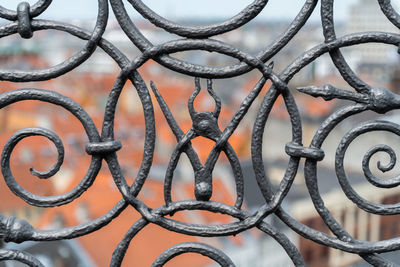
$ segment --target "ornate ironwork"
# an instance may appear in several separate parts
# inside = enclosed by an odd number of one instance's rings
[[[305,24],[316,7],[318,0],[306,0],[299,13],[287,29],[270,45],[256,55],[251,55],[229,44],[211,38],[217,35],[234,30],[255,18],[267,5],[268,0],[256,0],[231,19],[218,24],[195,27],[184,26],[165,19],[149,8],[141,0],[127,0],[137,11],[154,25],[183,38],[156,45],[152,44],[138,29],[131,19],[121,0],[110,0],[113,11],[120,25],[133,44],[141,50],[141,54],[131,61],[111,43],[102,38],[108,19],[108,0],[98,0],[98,15],[94,30],[89,32],[79,27],[55,21],[44,20],[36,18],[50,6],[52,0],[39,0],[34,6],[22,1],[15,12],[0,6],[0,17],[12,22],[0,27],[0,37],[18,34],[23,38],[31,38],[34,31],[49,30],[62,31],[86,41],[86,45],[78,52],[60,64],[46,69],[30,71],[0,69],[0,80],[16,82],[42,81],[58,77],[72,70],[87,60],[98,47],[105,51],[119,66],[121,70],[110,93],[105,110],[103,125],[100,134],[86,111],[72,99],[53,91],[37,89],[22,89],[9,91],[0,95],[0,109],[23,100],[38,100],[62,107],[78,118],[85,130],[89,140],[85,150],[91,157],[91,163],[83,180],[70,192],[56,196],[38,196],[19,186],[10,169],[10,157],[16,144],[26,137],[37,135],[46,137],[58,148],[58,161],[49,171],[41,172],[32,169],[31,173],[41,179],[47,179],[57,173],[64,160],[64,149],[61,139],[52,131],[36,127],[19,130],[8,141],[3,149],[1,160],[2,173],[7,184],[14,193],[28,203],[38,207],[52,207],[67,204],[82,195],[94,182],[104,159],[123,198],[105,215],[87,223],[59,230],[38,230],[24,220],[0,215],[0,234],[5,242],[46,241],[74,238],[88,234],[105,226],[129,206],[137,210],[143,217],[134,223],[113,253],[111,266],[120,266],[132,238],[148,224],[156,224],[171,231],[188,235],[209,237],[234,235],[254,227],[258,228],[276,240],[285,250],[296,266],[304,266],[305,262],[295,245],[282,233],[276,230],[263,219],[273,214],[298,234],[317,243],[350,253],[358,254],[369,263],[376,266],[390,266],[395,265],[378,254],[400,250],[400,238],[370,242],[355,239],[334,218],[324,204],[318,189],[317,163],[325,157],[321,147],[328,135],[343,119],[368,110],[382,114],[400,107],[400,97],[384,88],[371,86],[356,75],[340,52],[340,48],[373,42],[400,46],[400,35],[386,32],[370,32],[354,33],[340,37],[336,36],[333,15],[334,0],[321,0],[321,17],[325,41],[305,52],[279,73],[274,72],[273,65],[266,63],[286,46]],[[189,112],[194,125],[186,133],[181,130],[155,84],[151,82],[151,88],[178,143],[171,157],[165,177],[164,195],[166,204],[152,210],[137,197],[151,169],[156,137],[154,112],[149,90],[137,69],[151,59],[172,70],[195,78],[195,88],[188,102]],[[299,92],[326,99],[344,99],[355,102],[334,112],[319,127],[308,147],[303,145],[301,117],[294,98],[287,85],[295,74],[324,54],[329,54],[342,77],[356,92],[352,92],[329,85],[299,88]],[[121,170],[117,157],[118,151],[123,144],[114,138],[114,121],[116,108],[122,88],[129,81],[136,87],[144,111],[146,132],[143,157],[140,169],[132,185],[128,184]],[[268,79],[273,85],[266,93],[261,104],[252,130],[251,145],[252,162],[258,185],[265,199],[265,204],[254,213],[242,209],[243,195],[243,173],[238,157],[228,141]],[[273,105],[279,96],[283,97],[292,126],[292,141],[286,145],[286,152],[290,157],[278,190],[274,191],[265,173],[262,155],[264,130]],[[369,202],[358,195],[348,182],[343,163],[347,148],[355,138],[365,133],[380,130],[400,135],[399,125],[390,122],[377,120],[361,124],[345,135],[337,149],[335,165],[337,176],[344,192],[358,207],[372,214],[389,215],[400,213],[400,204],[378,204]],[[286,213],[281,204],[290,190],[302,158],[306,159],[304,169],[307,188],[317,212],[335,236],[328,235],[300,223]],[[259,70],[262,77],[243,101],[226,128],[220,129],[217,122],[222,102],[213,90],[211,80],[239,76],[255,69]],[[212,193],[212,172],[221,152],[225,153],[233,169],[237,192],[236,205],[231,206],[209,200]],[[171,201],[171,189],[174,169],[182,153],[187,155],[194,170],[196,200]],[[167,250],[152,264],[159,267],[177,255],[189,252],[200,253],[224,266],[233,266],[232,261],[221,251],[200,243],[181,243]],[[206,225],[190,224],[165,217],[181,210],[205,210],[228,215],[237,218],[237,222],[221,225]],[[196,65],[171,56],[173,52],[201,50],[219,53],[237,59],[240,63],[222,67]],[[380,170],[387,171],[394,167],[396,158],[393,149],[385,145],[377,145],[367,152],[362,165],[367,180],[376,187],[388,188],[399,186],[399,177],[386,180],[374,176],[369,169],[370,157],[381,150],[390,155],[391,163],[386,166],[378,166]],[[215,110],[211,112],[199,112],[194,109],[193,102],[200,90],[199,78],[207,78],[207,90],[215,101]],[[190,142],[197,137],[205,137],[216,143],[203,166]],[[34,266],[42,266],[39,261],[27,253],[2,249],[0,253],[1,260],[13,259]],[[389,0],[377,0],[383,12],[390,22],[400,29],[400,16],[393,8]]]

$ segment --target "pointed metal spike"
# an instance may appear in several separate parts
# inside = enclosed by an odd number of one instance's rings
[[[326,84],[322,86],[317,86],[301,87],[297,88],[298,91],[312,96],[315,97],[321,97],[325,100],[328,101],[334,99],[346,99],[361,103],[368,103],[369,101],[369,96],[367,95],[362,94],[349,91],[337,88],[329,84]]]
[[[268,64],[268,68],[273,69],[274,67],[274,61],[272,61]]]

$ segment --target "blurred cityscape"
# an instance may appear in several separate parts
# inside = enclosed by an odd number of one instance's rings
[[[63,141],[66,152],[64,163],[58,173],[48,180],[40,180],[30,174],[30,169],[47,170],[56,162],[57,152],[54,146],[44,138],[32,137],[25,139],[18,144],[11,158],[12,173],[22,187],[35,194],[47,196],[63,194],[74,188],[84,177],[92,159],[85,152],[87,137],[81,123],[62,107],[37,101],[23,101],[0,110],[0,144],[2,148],[13,133],[22,128],[33,126],[44,127],[57,133]],[[155,225],[148,225],[132,242],[124,259],[123,266],[148,266],[168,247],[181,242],[194,240],[210,244],[225,251],[237,266],[292,266],[291,260],[275,240],[257,230],[252,230],[230,237],[207,238],[187,236],[167,231]],[[345,196],[337,180],[335,170],[335,151],[342,137],[360,122],[378,118],[400,123],[400,112],[379,115],[367,112],[344,121],[331,133],[323,148],[327,157],[319,164],[318,177],[319,189],[325,204],[340,224],[357,239],[374,241],[398,237],[400,233],[400,215],[380,216],[369,214],[360,209]],[[58,229],[84,223],[100,217],[111,209],[122,198],[108,169],[105,165],[87,192],[67,205],[51,208],[39,208],[29,205],[13,194],[4,181],[0,178],[0,214],[25,219],[39,229]],[[97,127],[101,129],[106,101],[120,69],[110,57],[98,48],[91,58],[74,70],[58,78],[43,82],[16,83],[0,81],[0,93],[20,88],[38,88],[56,91],[73,99],[89,113]],[[141,215],[132,208],[127,208],[122,214],[102,229],[77,239],[43,243],[3,244],[8,248],[22,249],[36,255],[47,266],[107,266],[116,247],[130,227]],[[24,70],[41,69],[58,64],[85,45],[84,41],[57,31],[37,31],[31,40],[23,40],[16,35],[0,39],[0,68]],[[352,90],[339,74],[328,55],[324,55],[305,68],[292,79],[289,85],[302,116],[304,143],[307,147],[321,122],[341,106],[348,105],[347,101],[325,100],[300,93],[295,89],[306,86],[330,84],[342,89]],[[140,100],[133,85],[129,81],[125,86],[119,101],[115,125],[116,137],[124,146],[118,153],[118,160],[130,185],[136,176],[142,160],[145,133],[143,112]],[[374,86],[381,86],[400,93],[400,58],[396,47],[382,44],[364,44],[341,50],[348,63],[364,81]],[[352,186],[364,199],[376,203],[400,203],[400,188],[380,189],[369,184],[362,171],[361,162],[366,151],[375,144],[385,143],[400,153],[400,137],[387,133],[372,133],[357,139],[346,154],[345,165]],[[153,80],[183,131],[187,131],[192,125],[187,106],[188,99],[194,89],[194,79],[168,70],[157,63],[150,61],[138,70],[149,88]],[[149,176],[139,196],[148,206],[155,208],[164,204],[163,187],[166,168],[177,142],[152,92],[157,135],[153,165]],[[263,154],[267,175],[274,185],[278,185],[286,169],[289,156],[284,151],[285,144],[291,141],[291,126],[284,102],[280,97],[275,104],[264,134]],[[241,161],[245,182],[245,209],[255,211],[265,202],[255,180],[250,151],[252,129],[258,107],[271,84],[267,84],[229,141]],[[308,266],[366,266],[359,256],[328,248],[302,238],[270,215],[267,220],[286,235],[298,246]],[[218,39],[255,54],[272,42],[289,26],[289,21],[261,21],[252,22],[232,32],[220,35]],[[336,25],[337,35],[374,30],[400,33],[381,12],[376,0],[360,0],[348,10],[348,19]],[[252,71],[237,78],[214,80],[212,86],[222,101],[222,110],[219,120],[220,129],[224,129],[243,100],[261,77],[260,72]],[[295,182],[283,204],[284,209],[297,220],[319,231],[331,234],[311,202],[300,166]],[[307,23],[288,45],[273,58],[275,73],[280,72],[305,51],[324,41],[320,21]],[[213,200],[233,205],[236,199],[235,184],[231,168],[225,155],[221,155],[213,174]],[[172,196],[174,201],[194,198],[193,188],[194,174],[186,156],[182,156],[175,172]],[[140,54],[115,21],[110,19],[104,38],[114,44],[131,59]],[[235,221],[228,216],[200,211],[183,211],[175,214],[173,219],[198,224],[223,224]],[[196,51],[173,55],[193,63],[215,66],[224,66],[236,62],[226,56]],[[161,43],[176,38],[144,20],[137,20],[136,24],[143,34],[154,43]],[[167,266],[214,266],[205,257],[189,255],[178,256]],[[203,163],[214,143],[204,138],[198,138],[192,142]],[[214,110],[214,101],[203,89],[195,103],[196,110]],[[381,177],[393,177],[400,171],[398,167],[389,173],[381,174],[375,166],[378,161],[389,162],[386,154],[375,157],[370,167]],[[88,29],[93,28],[93,21],[75,21],[69,23]],[[389,252],[386,257],[400,264],[400,256]],[[197,25],[213,23],[212,21],[184,21]],[[1,266],[21,266],[16,263],[6,261]],[[206,89],[206,80],[201,80],[202,88]]]

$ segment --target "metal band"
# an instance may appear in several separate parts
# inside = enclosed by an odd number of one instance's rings
[[[27,39],[31,38],[33,36],[33,32],[31,26],[30,10],[30,6],[28,2],[23,2],[18,5],[17,9],[18,19],[18,32],[22,38]]]
[[[118,151],[119,150],[122,148],[122,145],[120,141],[119,140],[115,140],[113,141],[108,141],[97,143],[91,143],[86,145],[86,151],[89,155],[102,154],[106,154]]]
[[[286,153],[291,156],[296,157],[303,157],[307,159],[313,159],[311,160],[322,161],[325,156],[325,154],[323,150],[318,148],[306,147],[291,142],[287,144],[286,143],[285,149]]]

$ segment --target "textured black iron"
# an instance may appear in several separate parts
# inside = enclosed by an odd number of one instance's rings
[[[181,254],[190,252],[195,253],[201,254],[214,260],[222,266],[233,267],[234,265],[233,263],[223,252],[208,245],[199,243],[181,243],[170,248],[163,252],[163,254],[158,257],[152,265],[152,267],[158,267],[163,265],[174,257]]]
[[[212,170],[214,169],[217,157],[208,158],[204,166],[201,164],[197,155],[190,144],[190,140],[200,136],[216,141],[221,138],[222,133],[219,128],[217,121],[221,110],[221,101],[212,89],[212,81],[207,79],[207,89],[209,93],[215,100],[216,106],[214,112],[196,112],[193,105],[195,99],[201,90],[199,78],[195,78],[195,89],[189,99],[188,105],[189,109],[189,113],[193,122],[193,126],[185,135],[175,121],[169,109],[153,82],[151,85],[153,91],[173,132],[175,133],[179,143],[173,153],[166,173],[164,195],[167,206],[171,201],[171,190],[173,174],[178,162],[182,150],[186,147],[188,151],[186,152],[193,166],[195,177],[195,195],[197,200],[208,201],[212,194]],[[240,208],[243,201],[243,176],[239,161],[233,148],[228,143],[224,146],[223,150],[231,164],[236,182],[237,200],[234,206]]]
[[[113,45],[102,37],[108,21],[108,0],[98,0],[98,14],[96,24],[92,32],[61,22],[35,19],[51,5],[52,0],[39,0],[36,4],[20,3],[15,11],[0,6],[0,17],[12,22],[0,27],[0,38],[18,33],[22,38],[32,38],[35,31],[52,29],[68,33],[87,42],[80,51],[62,63],[47,69],[30,71],[0,69],[0,81],[27,82],[53,79],[67,73],[86,61],[99,46],[119,65],[121,71],[110,91],[105,110],[101,134],[85,110],[71,99],[58,93],[34,88],[11,90],[0,95],[0,109],[18,101],[35,100],[51,103],[66,109],[81,122],[89,140],[85,150],[92,160],[85,176],[79,184],[69,192],[58,196],[38,196],[21,187],[10,171],[10,158],[14,148],[25,137],[38,135],[47,138],[56,146],[58,153],[57,161],[48,171],[40,172],[31,167],[31,173],[41,179],[51,178],[61,167],[64,157],[64,147],[59,137],[52,131],[37,127],[21,129],[12,135],[4,147],[1,158],[2,174],[10,190],[29,204],[41,207],[53,207],[67,204],[82,195],[94,182],[104,159],[121,194],[121,200],[107,213],[92,222],[57,230],[37,230],[26,221],[15,217],[0,215],[0,236],[5,242],[48,241],[74,238],[89,234],[105,226],[131,205],[143,217],[133,224],[113,253],[110,266],[120,266],[131,241],[147,224],[156,224],[168,230],[187,235],[209,237],[233,235],[256,227],[273,238],[284,248],[295,266],[306,266],[302,256],[294,244],[282,233],[263,220],[273,213],[293,230],[304,237],[320,244],[358,255],[374,266],[394,266],[378,254],[400,250],[400,238],[370,242],[354,239],[334,218],[324,204],[318,186],[317,164],[326,156],[321,147],[332,130],[346,118],[367,111],[383,113],[400,108],[400,96],[381,87],[370,86],[353,72],[340,52],[340,48],[371,42],[400,46],[400,34],[381,32],[354,33],[340,37],[336,36],[333,15],[334,0],[321,0],[321,17],[325,42],[306,51],[292,62],[280,73],[275,73],[270,59],[284,48],[308,20],[319,0],[305,0],[304,5],[288,28],[271,44],[254,56],[226,43],[210,38],[238,28],[255,18],[267,6],[268,0],[256,0],[235,16],[224,22],[202,27],[187,27],[170,21],[157,14],[140,1],[127,0],[138,12],[156,26],[184,38],[171,41],[156,46],[146,39],[131,20],[121,0],[110,0],[113,11],[121,27],[132,42],[142,53],[131,61]],[[174,71],[194,77],[194,90],[187,103],[193,125],[186,133],[182,131],[155,84],[150,82],[151,89],[178,143],[171,156],[165,176],[164,191],[165,205],[151,209],[137,197],[152,167],[156,136],[155,121],[151,93],[137,69],[149,60],[153,60]],[[303,145],[301,119],[295,99],[287,85],[294,75],[319,57],[328,53],[344,80],[356,91],[352,92],[329,85],[302,87],[297,91],[327,100],[343,99],[355,102],[334,112],[319,126],[309,146]],[[123,86],[129,81],[134,85],[141,101],[145,119],[145,139],[142,162],[133,184],[129,185],[119,165],[117,154],[124,144],[114,138],[114,123],[116,108]],[[284,147],[289,159],[285,173],[277,189],[273,188],[266,175],[262,155],[264,130],[273,106],[279,96],[283,97],[292,127],[292,140]],[[259,107],[252,131],[251,146],[252,162],[257,182],[266,202],[255,213],[241,209],[244,197],[244,177],[240,161],[228,140],[240,123],[268,80],[272,82]],[[387,131],[400,136],[400,125],[378,120],[362,123],[344,136],[337,149],[335,167],[339,182],[346,196],[360,208],[372,214],[387,215],[400,214],[400,205],[371,203],[358,195],[349,183],[343,166],[346,149],[358,136],[374,131]],[[301,224],[284,211],[281,204],[289,191],[297,173],[301,157],[306,159],[304,170],[307,187],[315,208],[334,236],[328,235]],[[259,70],[261,78],[243,101],[224,130],[219,128],[218,120],[221,109],[221,101],[213,89],[212,80],[239,76],[255,69]],[[209,200],[213,193],[212,174],[221,152],[226,155],[233,171],[238,199],[233,206]],[[193,168],[196,200],[173,201],[171,194],[174,171],[183,152],[187,155]],[[223,266],[235,266],[222,251],[200,243],[182,243],[167,249],[152,265],[161,266],[175,256],[189,252],[202,254]],[[384,166],[379,162],[377,168],[383,172],[393,169],[396,163],[396,156],[393,149],[386,145],[376,145],[367,152],[362,161],[362,167],[367,181],[377,187],[390,188],[400,185],[400,177],[381,179],[373,175],[369,166],[371,157],[378,152],[386,152],[390,157],[390,163]],[[240,63],[224,67],[216,67],[197,65],[174,58],[170,54],[189,50],[200,50],[219,53],[238,59]],[[191,224],[173,219],[174,213],[185,210],[202,210],[229,215],[238,221],[222,225],[207,225]],[[196,111],[193,103],[200,90],[200,78],[207,78],[207,91],[215,103],[215,111]],[[190,141],[198,137],[206,138],[216,142],[205,163],[201,163]],[[0,260],[16,260],[32,266],[42,266],[39,261],[27,253],[9,250],[0,250]],[[389,0],[377,0],[383,13],[393,25],[400,28],[400,16],[393,8]]]

